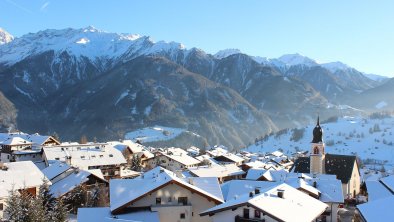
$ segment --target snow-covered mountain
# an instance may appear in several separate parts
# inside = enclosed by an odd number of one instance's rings
[[[2,45],[10,42],[13,41],[14,37],[5,30],[0,27],[0,45]]]
[[[283,64],[287,66],[294,66],[301,65],[310,67],[315,66],[319,65],[318,64],[316,61],[305,56],[296,53],[294,54],[287,54],[282,56],[277,59],[279,61]]]
[[[234,54],[241,54],[242,52],[238,49],[223,49],[225,50],[221,50],[214,54],[214,57],[218,59],[222,59]]]
[[[34,33],[30,33],[16,39],[9,44],[0,47],[0,64],[4,64],[11,65],[28,57],[50,51],[54,51],[55,55],[60,55],[65,52],[71,56],[75,56],[79,60],[86,58],[92,61],[123,59],[131,59],[143,55],[149,55],[186,49],[182,44],[173,42],[168,43],[163,41],[155,42],[149,37],[135,34],[124,34],[110,33],[99,30],[91,26],[80,29],[68,29],[58,30],[50,29]]]
[[[375,81],[382,82],[384,82],[390,78],[385,76],[373,74],[364,74],[365,76]]]
[[[377,83],[365,77],[359,72],[352,69],[332,71],[316,63],[313,59],[297,54],[285,55],[277,59],[271,59],[246,55],[235,49],[222,51],[215,56],[196,48],[186,49],[182,44],[174,42],[154,41],[149,37],[135,34],[124,34],[110,33],[90,27],[80,29],[46,30],[35,33],[30,33],[0,46],[0,88],[5,98],[13,104],[18,111],[17,124],[22,131],[47,133],[55,131],[73,140],[76,133],[89,135],[104,136],[108,139],[119,139],[125,133],[141,128],[157,125],[181,128],[195,132],[208,139],[211,144],[222,143],[226,145],[236,147],[246,143],[253,137],[284,127],[294,127],[310,120],[319,107],[321,115],[327,117],[339,112],[337,102],[371,88]]]
[[[324,63],[320,65],[325,68],[334,73],[335,72],[339,70],[345,70],[350,69],[352,68],[347,65],[341,62],[337,61],[338,62],[334,62]]]

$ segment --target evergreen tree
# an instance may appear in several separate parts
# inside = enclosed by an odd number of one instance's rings
[[[19,219],[19,212],[21,211],[19,194],[12,188],[9,192],[9,196],[7,200],[6,201],[6,206],[7,206],[4,211],[4,217],[9,219],[8,220],[8,221],[13,222],[21,221]]]
[[[56,222],[65,222],[67,218],[68,210],[67,212],[67,207],[64,202],[63,199],[64,198],[60,198],[55,201],[56,205],[55,203],[53,210],[49,213],[49,220],[47,221]]]
[[[135,171],[140,171],[141,169],[141,158],[137,155],[133,155],[131,162],[131,169]]]

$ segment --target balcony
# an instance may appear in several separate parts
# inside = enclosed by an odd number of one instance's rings
[[[235,218],[235,222],[265,222],[265,219],[251,218],[247,218],[241,217],[237,215]]]

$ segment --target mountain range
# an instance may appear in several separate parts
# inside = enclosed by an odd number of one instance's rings
[[[392,80],[368,78],[365,74],[340,62],[321,64],[310,58],[297,54],[291,54],[272,59],[247,55],[236,49],[224,50],[212,55],[197,48],[186,49],[181,43],[160,41],[155,43],[150,37],[131,34],[110,33],[90,27],[80,29],[46,30],[14,38],[2,29],[0,31],[0,112],[2,130],[13,127],[26,132],[57,133],[65,140],[76,140],[82,135],[106,140],[123,138],[127,132],[149,126],[158,125],[181,128],[193,131],[206,138],[209,144],[221,143],[231,147],[239,147],[267,133],[288,127],[300,126],[313,120],[318,112],[323,118],[345,113],[366,112],[393,108],[394,102],[390,98]],[[367,103],[363,103],[365,97],[370,98]],[[381,96],[376,98],[377,93]]]

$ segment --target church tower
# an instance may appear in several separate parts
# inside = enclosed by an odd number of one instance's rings
[[[311,143],[310,160],[310,173],[313,174],[324,174],[325,172],[325,146],[322,139],[323,135],[323,131],[321,127],[320,128],[319,116],[317,119],[317,123],[313,131],[313,139]]]

